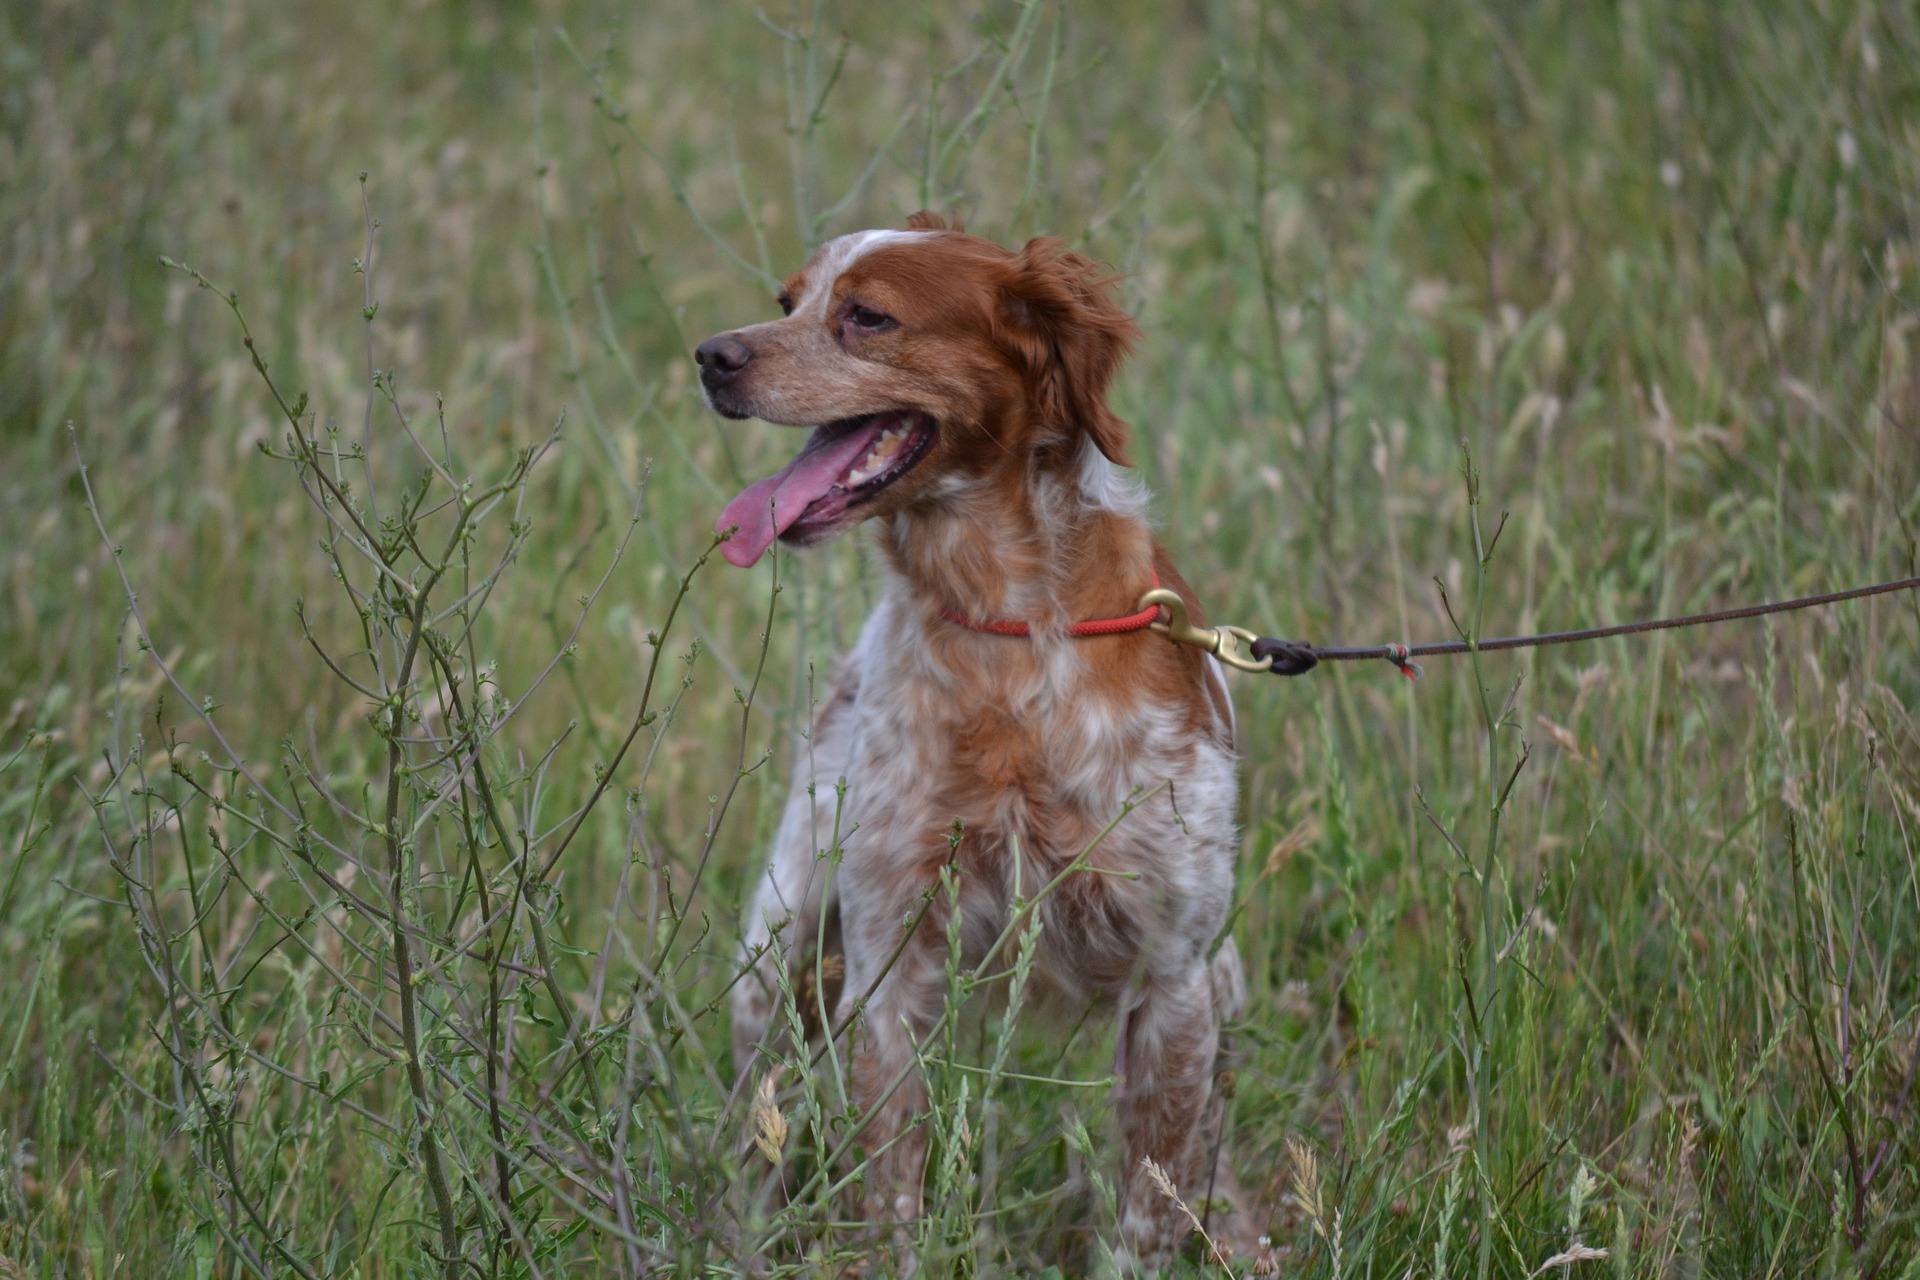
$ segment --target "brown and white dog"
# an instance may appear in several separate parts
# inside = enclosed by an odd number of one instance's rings
[[[918,213],[903,231],[874,230],[833,239],[784,284],[781,318],[716,335],[696,351],[705,396],[719,414],[813,429],[797,458],[729,503],[718,527],[736,527],[723,552],[734,565],[752,566],[775,540],[810,546],[871,520],[885,569],[881,598],[818,712],[744,935],[758,968],[733,990],[736,1067],[745,1073],[768,1040],[778,1001],[774,949],[796,967],[836,901],[844,970],[837,1023],[869,992],[852,1055],[853,1090],[871,1160],[866,1209],[875,1220],[918,1216],[926,1143],[914,1120],[926,1105],[914,1047],[942,1016],[949,942],[944,895],[903,944],[903,928],[952,857],[969,964],[1001,935],[1016,890],[1029,899],[1092,845],[1086,870],[1066,876],[1041,903],[1036,976],[1060,1000],[1118,1008],[1117,1109],[1127,1151],[1119,1254],[1128,1269],[1159,1266],[1188,1232],[1178,1210],[1145,1176],[1143,1157],[1162,1165],[1191,1203],[1236,1197],[1219,1141],[1224,1109],[1216,1088],[1221,1022],[1239,1017],[1246,993],[1234,941],[1222,938],[1237,854],[1234,719],[1222,677],[1210,658],[1144,629],[1137,602],[1155,583],[1174,588],[1198,617],[1193,595],[1148,529],[1143,490],[1125,474],[1127,428],[1107,406],[1108,385],[1138,333],[1097,265],[1044,237],[1013,252]],[[826,852],[838,839],[843,857],[829,895]],[[1250,1228],[1214,1220],[1242,1243]]]

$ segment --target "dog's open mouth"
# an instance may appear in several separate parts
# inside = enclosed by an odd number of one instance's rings
[[[742,568],[754,564],[777,537],[799,542],[835,523],[851,508],[869,500],[924,459],[937,434],[933,420],[912,411],[888,411],[817,426],[798,455],[777,474],[755,482],[727,505],[715,528],[738,527],[722,550],[727,561]]]

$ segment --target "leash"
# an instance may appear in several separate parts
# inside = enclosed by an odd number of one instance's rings
[[[1724,622],[1803,609],[1861,598],[1920,588],[1920,575],[1832,593],[1684,616],[1531,636],[1494,638],[1475,642],[1460,640],[1409,645],[1404,643],[1354,647],[1322,646],[1261,636],[1238,626],[1202,627],[1193,626],[1184,600],[1172,590],[1155,587],[1140,598],[1143,612],[1149,605],[1167,610],[1167,620],[1149,625],[1172,641],[1202,649],[1222,663],[1242,671],[1294,676],[1310,671],[1321,662],[1386,660],[1410,679],[1418,678],[1417,658],[1542,647]]]

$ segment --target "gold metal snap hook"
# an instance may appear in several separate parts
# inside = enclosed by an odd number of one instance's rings
[[[1242,651],[1242,644],[1250,646],[1258,637],[1247,629],[1234,626],[1207,628],[1193,625],[1185,602],[1176,591],[1166,588],[1155,588],[1141,597],[1138,607],[1142,610],[1156,605],[1167,611],[1167,621],[1150,623],[1151,629],[1165,635],[1174,642],[1202,649],[1223,663],[1239,670],[1256,673],[1268,671],[1273,663],[1271,657],[1257,659]]]

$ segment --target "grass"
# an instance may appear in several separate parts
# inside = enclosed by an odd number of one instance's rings
[[[948,206],[1003,241],[1050,231],[1117,265],[1148,336],[1116,393],[1173,552],[1216,615],[1272,633],[1351,643],[1447,637],[1452,613],[1478,635],[1588,626],[1913,574],[1920,547],[1920,28],[1907,6],[1419,3],[744,9],[561,1],[442,7],[51,3],[0,10],[0,1216],[0,1276],[808,1273],[858,1256],[835,1052],[735,1085],[723,1025],[743,883],[783,801],[793,730],[873,597],[874,573],[852,543],[744,573],[703,560],[719,505],[790,446],[776,429],[716,423],[690,386],[690,342],[771,310],[769,282],[822,236]],[[1244,740],[1245,843],[1235,927],[1253,993],[1233,1078],[1235,1162],[1268,1209],[1282,1275],[1920,1276],[1920,599],[1907,594],[1754,624],[1429,665],[1416,684],[1383,665],[1234,681]],[[919,1245],[927,1274],[1076,1274],[1102,1265],[1120,1151],[1103,1097],[1107,1028],[1036,1028],[1017,1000],[928,1046],[933,1167]],[[1017,986],[1036,913],[1002,939]],[[999,977],[954,969],[955,995]],[[1221,1273],[1198,1238],[1185,1266]]]

